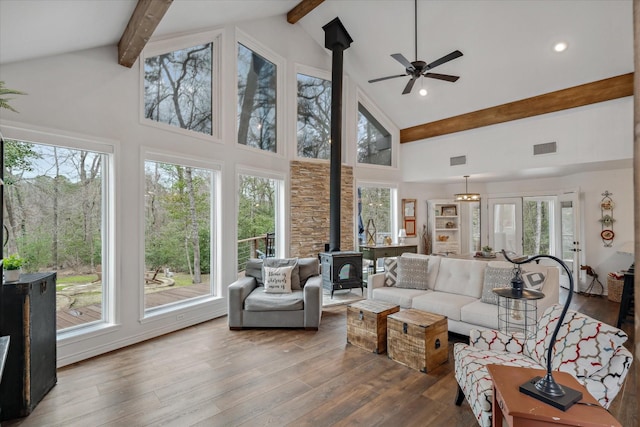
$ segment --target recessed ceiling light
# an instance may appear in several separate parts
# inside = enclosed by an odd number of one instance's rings
[[[427,94],[428,93],[426,89],[422,88],[421,90],[420,88],[419,94],[422,96],[426,96]]]
[[[566,42],[559,42],[554,45],[554,50],[557,52],[562,52],[566,50],[568,46]]]

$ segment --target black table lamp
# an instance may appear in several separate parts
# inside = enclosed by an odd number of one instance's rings
[[[509,258],[504,250],[501,251],[506,260],[516,265],[520,265],[528,263],[541,258],[548,258],[553,260],[560,264],[568,276],[569,282],[569,292],[564,306],[550,340],[547,356],[547,371],[545,377],[535,377],[520,386],[519,390],[521,392],[564,411],[583,398],[581,392],[559,384],[555,382],[552,373],[552,355],[558,334],[570,305],[574,288],[574,281],[571,272],[566,264],[558,258],[553,256],[544,254],[532,256],[520,261],[514,261]]]

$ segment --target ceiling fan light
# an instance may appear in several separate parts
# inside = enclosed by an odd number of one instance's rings
[[[558,52],[562,52],[566,50],[568,46],[566,42],[559,42],[554,45],[554,51]]]
[[[465,181],[465,191],[464,193],[460,193],[454,194],[454,197],[455,201],[464,202],[468,202],[479,201],[480,199],[480,194],[478,193],[472,193],[468,192],[468,175],[464,175]]]
[[[426,89],[422,88],[421,88],[419,92],[420,95],[422,96],[426,96],[428,92],[427,91]]]

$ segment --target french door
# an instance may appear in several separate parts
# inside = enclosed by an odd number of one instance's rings
[[[504,198],[488,199],[489,245],[497,252],[505,249],[508,253],[523,254],[522,225],[522,198]]]
[[[578,286],[581,258],[580,231],[579,199],[578,192],[568,192],[559,196],[559,208],[556,216],[557,220],[560,225],[560,235],[558,252],[559,256],[572,272],[576,285],[576,291],[578,290]],[[568,280],[563,280],[566,273],[561,269],[561,285],[568,285]]]

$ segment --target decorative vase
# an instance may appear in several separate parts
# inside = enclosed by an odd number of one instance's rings
[[[4,281],[7,282],[14,282],[19,280],[21,272],[21,269],[19,269],[9,270],[3,269],[4,277]]]

